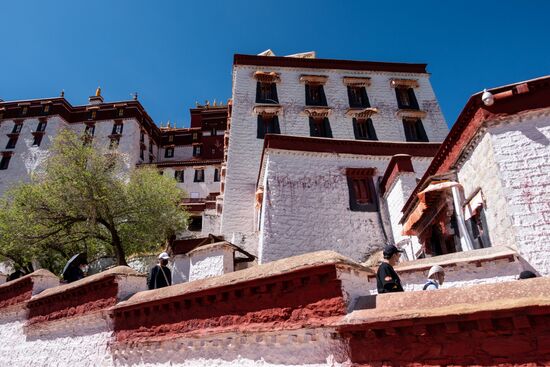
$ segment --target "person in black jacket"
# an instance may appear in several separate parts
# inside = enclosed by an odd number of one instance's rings
[[[379,267],[376,275],[378,292],[380,294],[394,292],[402,292],[404,291],[399,277],[393,268],[398,262],[402,252],[404,252],[393,245],[387,245],[383,251],[383,255],[384,259]]]
[[[147,281],[148,289],[156,289],[165,287],[170,286],[172,282],[170,269],[167,267],[168,263],[169,256],[165,251],[158,256],[159,264],[154,266],[151,270],[148,277]]]

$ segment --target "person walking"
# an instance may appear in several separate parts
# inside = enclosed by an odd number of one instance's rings
[[[165,252],[163,252],[158,256],[159,264],[154,266],[151,270],[148,277],[147,281],[148,289],[156,289],[165,287],[170,286],[172,281],[171,276],[171,270],[167,267],[168,263],[169,255]]]
[[[384,258],[377,271],[377,286],[379,294],[395,292],[402,292],[404,291],[399,277],[393,268],[399,261],[400,256],[403,251],[398,249],[395,245],[386,245],[383,251],[383,256]]]
[[[428,278],[423,288],[423,290],[434,290],[439,289],[439,287],[443,284],[445,276],[444,270],[441,266],[437,265],[433,265],[430,269],[428,273]]]

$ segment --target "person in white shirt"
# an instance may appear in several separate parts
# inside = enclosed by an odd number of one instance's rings
[[[439,287],[443,284],[445,276],[444,270],[441,266],[437,265],[435,265],[430,268],[428,275],[428,279],[423,288],[423,290],[434,290],[439,289]]]

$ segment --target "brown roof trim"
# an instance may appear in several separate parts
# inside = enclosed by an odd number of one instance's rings
[[[261,175],[265,153],[267,149],[279,149],[293,151],[342,154],[368,155],[375,156],[393,156],[399,154],[404,154],[419,157],[433,157],[436,153],[440,145],[439,143],[390,142],[355,140],[340,140],[329,138],[321,138],[281,135],[275,134],[266,134],[264,140],[264,145],[260,162],[261,162],[258,177],[258,181]]]
[[[313,69],[333,69],[348,70],[371,71],[401,72],[408,73],[427,73],[426,68],[427,64],[398,63],[382,62],[360,61],[325,59],[313,59],[289,57],[265,56],[235,54],[233,65],[275,66],[280,67],[308,68]]]
[[[482,103],[481,96],[483,92],[478,92],[470,97],[424,175],[402,209],[403,215],[402,222],[417,204],[417,194],[428,178],[434,175],[445,173],[453,168],[464,149],[473,138],[486,121],[517,114],[524,111],[546,108],[550,107],[550,75],[540,78],[495,88],[489,90],[493,95],[502,94],[508,94],[507,97],[496,99],[492,106],[486,106]],[[523,90],[527,84],[528,92],[518,93],[518,87]]]
[[[397,154],[407,154],[412,156],[429,157],[433,157],[440,145],[439,143],[390,142],[380,141],[348,140],[341,140],[329,138],[321,138],[281,135],[274,134],[266,134],[264,141],[264,149],[278,149],[309,152],[349,154],[383,156],[393,156]]]

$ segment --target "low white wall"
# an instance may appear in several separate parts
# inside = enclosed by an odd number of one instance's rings
[[[227,245],[216,245],[214,244],[196,249],[189,253],[190,260],[189,281],[201,279],[220,275],[234,271],[233,258],[234,248]]]

